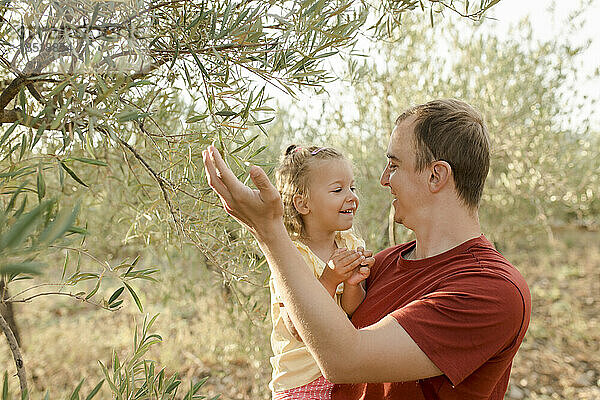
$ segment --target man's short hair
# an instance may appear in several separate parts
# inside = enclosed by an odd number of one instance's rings
[[[396,126],[410,116],[415,116],[414,133],[416,156],[416,170],[421,171],[436,160],[445,160],[451,167],[456,189],[459,197],[468,208],[477,209],[482,195],[484,185],[489,169],[490,144],[487,129],[482,116],[479,112],[465,102],[453,99],[442,99],[411,107],[398,117],[396,121]]]

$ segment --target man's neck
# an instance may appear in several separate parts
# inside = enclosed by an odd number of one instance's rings
[[[453,248],[471,239],[481,236],[481,230],[478,217],[476,212],[471,213],[467,212],[462,213],[458,212],[460,215],[447,213],[439,218],[430,218],[416,229],[413,229],[416,237],[416,245],[414,251],[411,255],[413,259],[419,259],[431,257],[440,254]],[[452,218],[448,218],[449,214]]]

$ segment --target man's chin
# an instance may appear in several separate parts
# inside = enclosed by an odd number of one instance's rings
[[[397,210],[395,210],[394,217],[394,222],[401,225],[405,226],[404,223],[404,219],[402,215],[397,212]]]
[[[402,224],[402,217],[399,213],[399,211],[397,207],[397,203],[398,203],[397,199],[395,199],[392,201],[392,205],[394,209],[394,222],[400,224]]]

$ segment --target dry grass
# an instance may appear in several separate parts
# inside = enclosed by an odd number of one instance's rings
[[[545,399],[591,400],[600,399],[600,232],[564,232],[560,240],[545,255],[543,251],[526,254],[516,253],[509,258],[519,265],[529,284],[532,295],[532,319],[526,339],[515,360],[511,382],[510,399]]]
[[[533,316],[528,335],[514,363],[511,386],[506,399],[569,399],[591,400],[600,398],[600,233],[584,232],[570,232],[562,235],[561,240],[548,249],[525,252],[511,251],[505,253],[521,270],[529,282],[533,299]],[[202,393],[206,395],[222,394],[222,399],[269,399],[267,385],[270,375],[268,332],[270,322],[264,318],[266,290],[254,295],[263,304],[250,316],[240,310],[218,283],[218,279],[205,271],[179,271],[164,269],[162,284],[144,287],[142,298],[149,314],[160,313],[155,329],[165,340],[148,355],[172,373],[178,372],[186,384],[211,375]],[[82,377],[86,377],[83,393],[87,393],[102,376],[96,360],[110,363],[111,349],[116,349],[123,357],[130,352],[134,326],[144,318],[132,306],[115,313],[102,312],[67,299],[48,298],[18,307],[18,318],[24,341],[24,352],[34,399],[42,398],[47,390],[51,399],[67,397]],[[3,340],[0,344],[0,365],[14,375],[14,368],[7,345]],[[18,381],[13,376],[9,382],[14,391],[18,388]],[[111,398],[107,390],[96,398]]]

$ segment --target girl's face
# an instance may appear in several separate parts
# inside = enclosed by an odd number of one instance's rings
[[[301,214],[308,231],[316,229],[327,232],[347,230],[352,227],[353,219],[358,207],[359,201],[357,197],[352,169],[349,162],[343,159],[336,160],[325,160],[314,163],[310,168],[308,191],[308,197],[301,200],[297,209]]]

